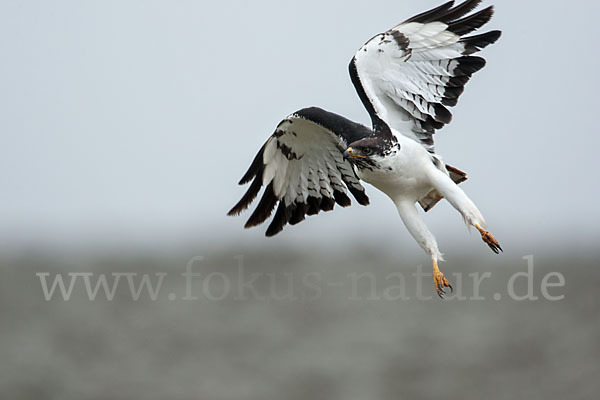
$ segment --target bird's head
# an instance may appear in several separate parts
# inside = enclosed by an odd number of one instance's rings
[[[389,147],[383,138],[377,137],[369,137],[361,139],[350,144],[344,152],[344,158],[348,159],[351,162],[360,166],[364,164],[370,165],[374,165],[384,157],[386,152]]]

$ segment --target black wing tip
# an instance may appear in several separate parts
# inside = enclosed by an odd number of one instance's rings
[[[435,111],[434,120],[441,123],[446,124],[450,123],[452,119],[452,115],[450,111],[442,104],[436,102],[433,106]]]
[[[447,124],[451,120],[452,116],[448,110],[444,106],[454,107],[458,102],[458,100],[464,91],[465,86],[474,73],[485,67],[486,63],[486,59],[476,56],[466,55],[456,59],[457,64],[453,72],[455,76],[450,79],[445,89],[441,104],[434,105],[436,113],[434,120]],[[476,41],[473,46],[477,46],[481,45],[482,41],[486,43],[483,47],[492,43],[500,37],[500,31],[491,31],[489,37],[487,33],[473,37]],[[488,39],[493,41],[488,43]]]
[[[463,54],[468,55],[472,54],[479,51],[488,46],[494,43],[501,37],[502,33],[500,30],[493,30],[488,32],[478,35],[462,38],[461,41],[465,46],[465,50]]]
[[[369,198],[364,191],[351,186],[350,185],[349,189],[353,196],[357,201],[360,205],[366,206],[370,204],[370,202]]]
[[[228,211],[226,215],[231,217],[238,216],[242,213],[241,212],[246,208],[238,208],[238,205],[236,205],[229,211]]]
[[[226,214],[229,216],[235,216],[239,215],[242,211],[246,210],[249,206],[254,200],[260,191],[262,184],[262,171],[258,171],[260,172],[255,176],[254,180],[246,192],[242,197],[238,203]]]
[[[450,78],[450,79],[446,84],[446,88],[456,88],[463,87],[467,84],[470,79],[470,76],[462,75],[458,75]]]
[[[425,23],[433,21],[442,18],[451,8],[454,4],[454,0],[451,0],[439,6],[416,15],[403,22],[404,23],[416,22],[421,23]]]
[[[351,205],[351,201],[350,199],[345,193],[338,190],[334,190],[334,198],[336,203],[338,204],[342,207],[347,207]]]
[[[484,9],[460,19],[453,21],[448,24],[448,30],[460,36],[462,36],[478,29],[490,21],[494,13],[494,6],[490,6]]]
[[[489,19],[493,14],[493,6],[490,6],[483,10],[469,16],[465,16],[477,8],[481,4],[482,0],[467,0],[455,6],[454,5],[455,1],[449,1],[439,6],[416,15],[403,22],[404,23],[416,22],[421,23],[426,23],[436,21],[444,22],[449,25],[455,24],[459,30],[458,26],[464,23],[469,23],[469,19],[474,16],[477,16],[470,22],[472,23],[479,19],[480,17],[485,18],[489,15]],[[468,29],[466,26],[461,29]]]
[[[496,42],[502,35],[502,31],[500,30],[493,30],[481,35],[482,36],[486,35],[487,36],[489,37],[489,44],[492,44]]]
[[[307,209],[307,207],[306,203],[302,202],[300,203],[296,203],[296,207],[293,209],[292,214],[289,221],[287,222],[291,225],[295,225],[301,222],[306,219],[305,218]]]
[[[259,225],[267,219],[271,215],[274,208],[277,203],[278,199],[275,194],[273,190],[273,183],[271,182],[266,188],[260,201],[253,213],[250,217],[246,223],[244,227],[248,228]]]
[[[452,86],[446,87],[444,92],[444,96],[441,103],[446,106],[450,106],[451,107],[455,106],[458,102],[459,98],[464,91],[464,85],[462,86]]]
[[[288,222],[291,216],[292,211],[291,207],[285,206],[284,201],[280,201],[277,210],[273,219],[265,232],[265,236],[271,237],[282,231],[285,226]]]
[[[261,172],[264,167],[263,162],[263,155],[266,144],[266,142],[256,155],[247,171],[237,184],[243,185],[249,182],[260,172]]]
[[[482,0],[468,0],[447,11],[448,12],[439,19],[442,22],[448,23],[462,17],[478,7]]]
[[[470,77],[473,74],[478,71],[485,67],[486,63],[485,59],[481,57],[475,56],[464,56],[457,59],[458,63],[454,71],[455,76],[459,76],[462,75]]]
[[[304,220],[306,215],[313,215],[317,214],[321,211],[330,211],[334,209],[336,203],[343,203],[349,205],[350,200],[343,192],[334,191],[334,198],[326,196],[317,197],[309,196],[306,203],[295,203],[286,207],[284,202],[280,201],[274,217],[266,231],[264,236],[271,237],[282,231],[286,224],[295,225]]]
[[[309,216],[318,214],[320,211],[320,207],[321,197],[308,196],[307,199],[307,206],[306,215],[310,215]]]
[[[333,197],[323,195],[319,197],[313,196],[308,196],[306,203],[293,203],[292,205],[286,206],[283,201],[278,199],[274,194],[271,183],[266,189],[258,205],[244,226],[244,228],[250,228],[261,224],[270,217],[277,203],[279,204],[274,216],[265,233],[265,236],[271,237],[282,231],[286,224],[295,225],[304,220],[307,215],[315,215],[322,211],[330,211],[334,209],[336,203],[343,207],[351,206],[351,200],[343,191],[334,190]],[[365,206],[370,204],[369,199],[364,191],[354,188],[349,189],[359,204]],[[247,208],[252,200],[242,202],[244,198],[226,215],[233,216],[237,215],[242,211]],[[252,196],[256,197],[256,193]]]
[[[326,212],[329,211],[333,210],[334,206],[335,206],[335,202],[333,198],[327,196],[323,196],[320,205],[321,210]]]

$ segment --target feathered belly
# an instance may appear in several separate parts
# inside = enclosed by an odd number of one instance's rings
[[[416,202],[428,194],[433,188],[426,177],[421,174],[414,174],[409,171],[405,171],[395,168],[384,168],[369,170],[367,169],[358,171],[359,178],[372,185],[386,194],[394,201],[402,199],[410,200]]]

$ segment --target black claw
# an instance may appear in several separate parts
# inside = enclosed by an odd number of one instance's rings
[[[438,294],[440,291],[442,294],[446,294],[446,293],[443,289],[441,285],[442,284],[438,284],[437,286],[439,290]]]
[[[502,251],[501,247],[498,245],[494,243],[488,243],[488,245],[492,251],[496,254],[499,254],[499,250]]]
[[[452,285],[448,285],[449,289],[450,287],[451,293],[453,293],[453,289]]]
[[[436,291],[436,292],[441,299],[444,299],[443,295],[439,292]]]

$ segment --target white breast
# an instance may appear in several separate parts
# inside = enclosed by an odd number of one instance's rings
[[[430,175],[428,172],[430,168],[435,168],[431,160],[431,156],[423,146],[409,138],[399,137],[400,150],[393,155],[378,159],[379,168],[372,170],[365,169],[359,171],[358,175],[361,179],[377,188],[385,193],[394,201],[401,200],[409,200],[415,202],[427,195],[433,188],[430,182]]]

